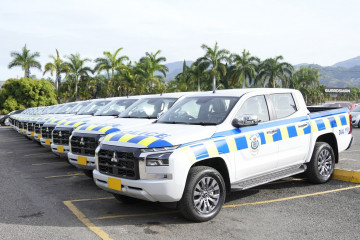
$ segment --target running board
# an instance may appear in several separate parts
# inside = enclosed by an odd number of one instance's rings
[[[305,172],[307,168],[305,164],[300,164],[302,165],[298,165],[292,166],[282,169],[268,173],[245,179],[231,184],[231,189],[234,190],[244,190],[250,188],[270,182],[277,180],[294,175]]]

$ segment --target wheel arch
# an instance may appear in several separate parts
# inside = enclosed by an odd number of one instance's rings
[[[334,152],[335,156],[335,163],[338,163],[339,161],[339,156],[338,149],[337,140],[334,133],[327,133],[320,136],[316,139],[316,142],[325,142],[329,144],[332,148]]]
[[[206,166],[211,167],[217,170],[222,176],[225,182],[226,188],[226,192],[228,192],[229,193],[231,188],[229,170],[228,172],[228,168],[223,158],[219,157],[213,157],[215,158],[210,158],[199,161],[192,165],[191,167],[198,166]]]

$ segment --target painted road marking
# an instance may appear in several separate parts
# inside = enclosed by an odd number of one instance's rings
[[[69,209],[79,220],[80,221],[93,232],[102,239],[105,240],[112,240],[108,234],[99,227],[95,226],[78,208],[76,208],[72,201],[65,201],[63,202]]]
[[[49,154],[49,152],[45,152],[47,153],[37,153],[24,155],[24,157],[33,156],[41,155],[45,154]]]
[[[53,176],[49,176],[45,177],[46,179],[53,178],[69,177],[76,176],[81,176],[86,174],[83,173],[77,173],[73,174],[61,175]]]
[[[60,162],[55,162],[41,163],[36,163],[32,164],[33,166],[48,165],[54,164],[67,163],[64,161]]]

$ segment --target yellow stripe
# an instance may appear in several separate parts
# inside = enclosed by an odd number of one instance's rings
[[[237,151],[236,143],[234,138],[232,137],[226,137],[225,139],[226,141],[230,152],[234,152]]]
[[[99,130],[99,132],[103,132],[104,133],[108,130],[112,128],[111,126],[106,126],[108,127],[104,127]]]
[[[290,138],[289,137],[289,136],[288,132],[287,127],[282,127],[281,129],[280,127],[281,135],[283,140],[286,139]]]
[[[185,148],[181,148],[180,150],[185,153],[185,154],[191,162],[197,161],[196,160],[196,158],[191,148],[189,147],[183,147]]]
[[[303,128],[300,128],[296,125],[295,125],[298,137],[299,136],[300,136],[304,135],[304,131]]]
[[[204,143],[205,146],[208,152],[209,156],[209,157],[218,156],[219,154],[216,146],[214,142],[210,141],[208,141]]]
[[[337,124],[337,127],[341,127],[342,126],[341,121],[338,115],[333,117],[336,119],[335,120]]]
[[[155,141],[159,139],[154,137],[153,137],[150,137],[146,138],[142,140],[139,142],[137,143],[139,144],[147,147],[148,146]]]
[[[78,127],[79,125],[83,123],[84,122],[78,122],[73,125],[74,127]]]
[[[311,123],[311,132],[318,132],[318,128],[316,122],[315,121],[311,121],[310,125]]]
[[[323,118],[323,119],[325,126],[326,129],[331,129],[331,125],[329,119],[327,118]]]
[[[273,134],[268,134],[265,132],[264,131],[265,139],[267,144],[270,143],[274,142],[273,141]]]
[[[104,141],[108,141],[116,134],[111,134],[107,135],[104,139]]]
[[[73,122],[71,121],[69,121],[64,124],[66,126],[70,124],[71,123]]]
[[[350,124],[349,115],[350,114],[345,114],[345,116],[347,124],[348,126]]]
[[[65,120],[61,120],[56,124],[60,124],[64,122],[65,122]]]
[[[68,207],[68,208],[79,220],[80,221],[93,232],[102,239],[105,240],[112,240],[109,235],[100,228],[94,225],[78,208],[76,208],[74,204],[70,201],[63,201],[64,205]]]
[[[118,141],[121,142],[127,142],[131,139],[135,137],[136,137],[136,135],[126,134],[125,135],[121,137]]]
[[[344,170],[339,169],[335,169],[334,172],[332,179],[333,179],[350,182],[356,183],[360,183],[360,172]]]
[[[97,125],[91,125],[84,130],[87,130],[89,131],[97,127]]]

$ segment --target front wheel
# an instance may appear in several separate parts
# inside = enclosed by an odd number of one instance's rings
[[[224,202],[225,201],[226,191],[225,183],[220,173],[215,169],[210,167],[202,166],[197,166],[190,169],[187,181],[183,195],[180,201],[179,200],[178,208],[182,216],[193,221],[200,222],[208,221],[215,217],[219,213]]]
[[[335,165],[335,156],[334,152],[332,148],[328,143],[322,142],[316,142],[312,157],[309,163],[308,164],[308,168],[306,172],[308,178],[310,182],[317,183],[324,183],[328,181],[329,181],[333,174]]]

